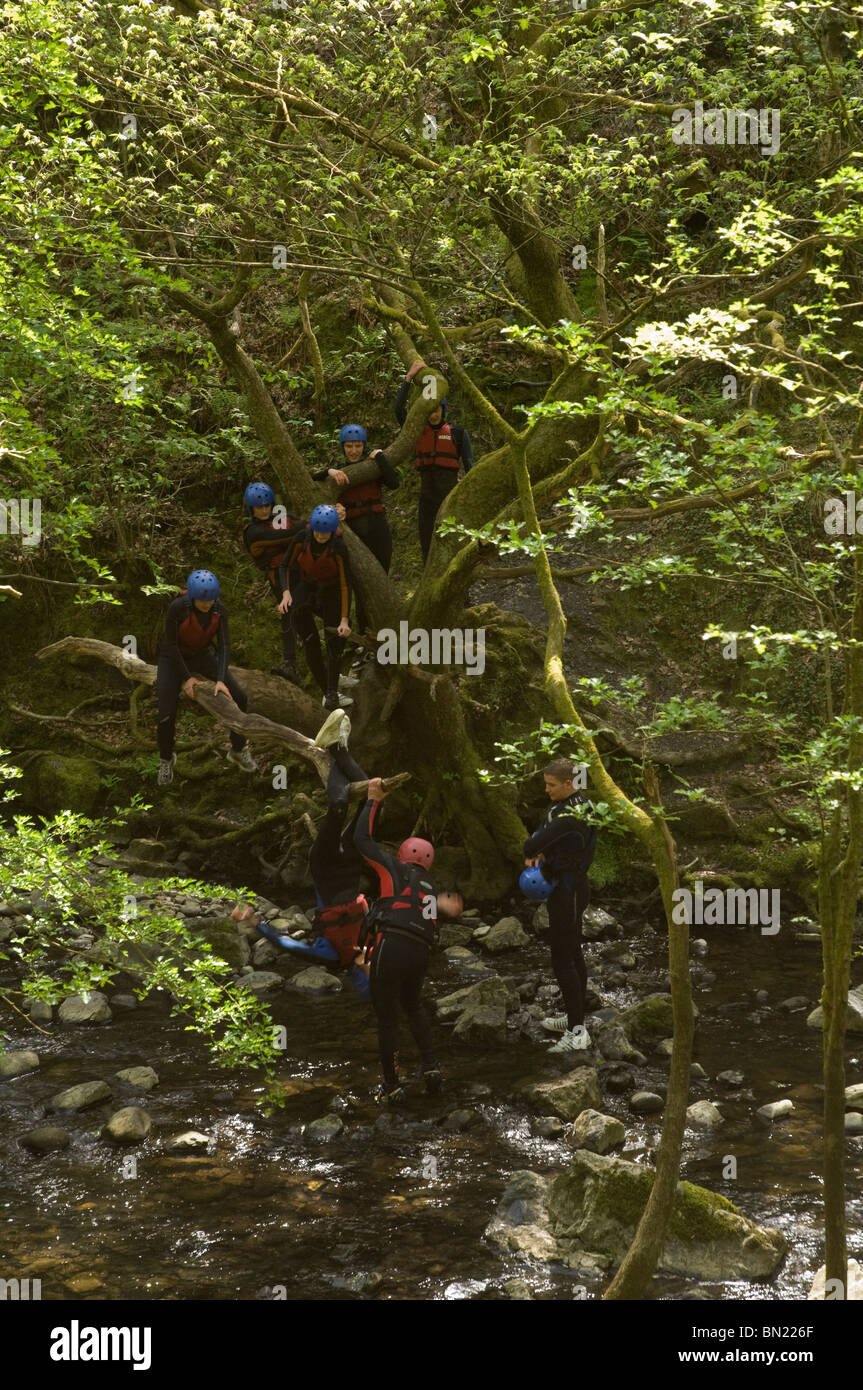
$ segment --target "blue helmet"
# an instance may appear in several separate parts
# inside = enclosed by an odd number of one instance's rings
[[[447,419],[447,398],[443,397],[438,404],[442,411],[442,422]]]
[[[245,490],[244,497],[244,504],[247,509],[274,504],[275,494],[270,486],[261,482],[256,482],[248,485]]]
[[[316,506],[311,513],[309,520],[309,530],[333,533],[339,528],[339,516],[334,506],[324,504]]]
[[[346,442],[367,442],[367,433],[363,426],[355,424],[348,424],[341,428],[339,439],[341,446]]]
[[[220,588],[218,579],[211,571],[203,569],[197,569],[188,576],[186,588],[189,598],[193,600],[215,600],[219,598]]]
[[[535,901],[542,901],[548,898],[554,890],[555,885],[546,878],[539,866],[525,868],[520,876],[519,886],[525,897]]]

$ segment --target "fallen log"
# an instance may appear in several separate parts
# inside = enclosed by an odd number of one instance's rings
[[[316,746],[312,738],[255,710],[241,711],[233,701],[221,694],[215,696],[213,683],[197,677],[198,682],[193,701],[223,725],[253,740],[265,740],[286,746],[294,753],[312,763],[325,787],[334,761],[327,751]],[[81,637],[67,637],[39,650],[36,655],[39,660],[54,656],[83,656],[95,658],[115,667],[127,679],[151,686],[156,683],[157,667],[112,644],[96,639]],[[321,709],[313,699],[280,677],[268,677],[259,672],[232,667],[232,671],[255,703],[263,690],[265,698],[276,682],[286,690],[279,702],[286,706],[292,703],[303,716],[303,722],[316,730],[322,721]],[[400,773],[383,780],[383,790],[392,791],[410,779],[410,773]],[[368,781],[351,783],[351,795],[366,795]]]

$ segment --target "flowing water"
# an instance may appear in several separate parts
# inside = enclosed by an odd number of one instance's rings
[[[484,1243],[483,1234],[511,1173],[518,1168],[553,1174],[567,1166],[568,1145],[530,1136],[531,1114],[515,1093],[521,1079],[562,1075],[567,1065],[525,1039],[486,1048],[456,1047],[439,1025],[447,1090],[433,1099],[413,1087],[403,1112],[381,1113],[370,1098],[378,1078],[373,1015],[347,985],[340,994],[316,1000],[286,991],[270,1007],[288,1036],[283,1073],[288,1103],[268,1119],[255,1104],[261,1090],[245,1075],[215,1069],[204,1046],[156,1000],[97,1029],[52,1027],[44,1038],[17,1017],[7,1028],[6,1049],[33,1047],[42,1056],[39,1072],[0,1083],[3,1163],[0,1183],[0,1276],[41,1279],[43,1299],[425,1299],[501,1298],[506,1280],[521,1278],[538,1298],[571,1299],[585,1281],[591,1297],[602,1289],[561,1267],[528,1266]],[[717,1132],[687,1132],[682,1176],[728,1196],[749,1218],[785,1231],[791,1249],[772,1283],[701,1284],[669,1276],[654,1280],[651,1297],[678,1298],[695,1288],[710,1299],[791,1299],[804,1297],[820,1260],[821,1214],[819,1077],[821,1034],[805,1026],[806,1012],[786,1015],[775,1004],[792,995],[818,996],[820,957],[818,945],[720,928],[704,930],[717,983],[695,995],[701,1013],[694,1052],[710,1079],[693,1083],[691,1098],[721,1101],[727,1118]],[[71,1148],[36,1159],[17,1145],[25,1129],[58,1122],[45,1108],[46,1099],[70,1084],[104,1078],[117,1087],[113,1101],[61,1121],[74,1133]],[[150,1138],[140,1147],[117,1149],[98,1137],[107,1116],[125,1102],[112,1073],[143,1062],[156,1068],[160,1085],[138,1099],[154,1120]],[[638,983],[601,991],[619,1007],[663,987],[665,938],[658,932],[633,937]],[[633,1117],[626,1096],[607,1095],[604,1108],[627,1123],[625,1157],[646,1162],[658,1143],[661,1117]],[[863,1258],[863,1140],[848,1139],[848,1253]],[[547,946],[537,937],[529,947],[494,959],[503,975],[541,971],[551,980]],[[469,982],[439,954],[434,956],[426,990],[438,996]],[[334,1110],[346,1123],[341,1136],[326,1145],[304,1138],[303,1125]],[[757,1106],[792,1093],[794,1113],[768,1130],[753,1118]],[[190,1128],[213,1136],[202,1154],[172,1154],[165,1141]],[[849,1035],[847,1082],[863,1081],[863,1036]],[[667,1061],[654,1057],[636,1073],[638,1087],[667,1079]],[[743,1092],[725,1092],[714,1077],[729,1067],[745,1073]],[[446,1118],[456,1107],[476,1111],[472,1128],[446,1129]],[[729,1154],[737,1159],[737,1180],[724,1179]],[[404,1041],[405,1064],[413,1062],[412,1042]],[[760,989],[768,990],[769,1004],[754,1002]]]

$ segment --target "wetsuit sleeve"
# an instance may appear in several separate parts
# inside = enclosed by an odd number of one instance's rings
[[[475,463],[470,435],[465,427],[455,426],[452,433],[457,434],[457,445],[462,465],[467,473]]]
[[[300,541],[297,539],[286,553],[278,570],[278,577],[279,589],[282,593],[289,588],[288,577],[289,572],[295,561],[300,548]]]
[[[336,552],[334,556],[338,569],[339,586],[341,609],[341,620],[345,621],[348,619],[350,604],[350,575],[348,565],[347,554]]]
[[[401,480],[400,475],[396,468],[391,464],[385,453],[382,451],[376,456],[380,467],[380,476],[382,481],[386,487],[392,489],[398,487]]]
[[[164,640],[164,647],[183,681],[189,679],[190,674],[180,650],[178,636],[180,623],[183,619],[187,605],[182,600],[178,599],[172,602],[167,613]]]
[[[374,869],[379,881],[380,897],[392,897],[396,895],[401,882],[401,866],[395,857],[387,853],[372,837],[372,832],[378,813],[379,803],[369,799],[362,809],[358,818],[354,834],[355,845],[365,861]]]
[[[325,468],[311,474],[311,476],[314,481],[323,481],[327,479],[329,470]]]
[[[404,425],[407,415],[407,401],[410,393],[411,383],[404,379],[400,385],[395,399],[394,408],[395,417],[400,425]]]
[[[227,612],[222,608],[217,636],[217,680],[224,682],[225,680],[230,660],[230,638]]]
[[[533,857],[544,852],[561,838],[572,837],[572,850],[585,849],[587,842],[586,837],[590,830],[589,825],[573,814],[572,809],[568,811],[554,816],[550,823],[540,828],[525,842],[524,851],[525,857]]]

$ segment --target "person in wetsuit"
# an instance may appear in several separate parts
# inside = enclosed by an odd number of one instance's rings
[[[568,759],[556,759],[543,771],[546,791],[552,803],[541,825],[524,844],[525,865],[541,866],[544,876],[556,884],[547,900],[552,966],[563,997],[565,1013],[543,1019],[543,1025],[549,1032],[560,1032],[563,1036],[550,1052],[582,1051],[590,1046],[590,1037],[584,1025],[587,972],[582,950],[581,926],[583,913],[590,901],[588,871],[596,846],[597,828],[583,817],[593,809],[573,784],[574,765]]]
[[[313,677],[324,693],[323,705],[327,710],[335,710],[350,702],[348,697],[340,696],[338,689],[340,664],[345,638],[350,635],[349,614],[351,594],[350,566],[344,542],[338,534],[339,516],[334,506],[321,505],[313,509],[307,526],[296,534],[279,567],[278,580],[282,595],[279,610],[284,613],[293,608],[293,621]],[[315,617],[322,618],[325,630],[326,665],[322,655]],[[298,586],[292,591],[289,575],[295,571],[301,576]]]
[[[249,516],[243,528],[243,542],[245,550],[257,568],[265,574],[277,606],[282,596],[278,584],[278,570],[295,532],[304,524],[302,519],[288,513],[274,515],[275,494],[270,486],[262,482],[254,482],[246,487],[243,499]],[[281,665],[271,668],[271,674],[279,675],[295,684],[299,684],[299,675],[296,665],[297,636],[293,625],[291,613],[280,613],[281,642],[283,659]],[[292,584],[299,582],[296,572],[290,576]]]
[[[217,577],[209,570],[195,570],[188,577],[186,591],[171,602],[167,612],[165,630],[158,658],[156,687],[158,704],[159,785],[168,785],[173,781],[175,723],[180,690],[193,699],[198,676],[215,681],[214,694],[233,701],[244,712],[247,707],[246,693],[229,671],[230,641],[227,611],[219,600],[220,587]],[[245,772],[256,772],[257,768],[244,736],[232,730],[230,734],[231,750],[227,757]]]
[[[418,529],[423,561],[428,557],[437,515],[443,501],[459,481],[459,469],[463,466],[465,473],[473,466],[474,458],[470,437],[465,427],[447,422],[447,401],[445,397],[429,416],[416,446],[415,466],[421,476],[418,509]],[[407,401],[413,379],[426,364],[419,360],[412,364],[400,386],[395,401],[394,412],[399,424],[403,425],[407,416]]]

